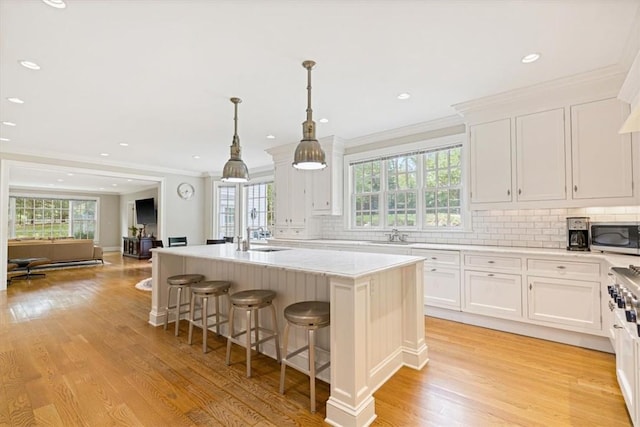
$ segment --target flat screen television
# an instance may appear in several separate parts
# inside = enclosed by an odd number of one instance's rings
[[[135,200],[136,215],[136,222],[139,224],[156,224],[156,213],[155,209],[154,198],[150,198],[146,199]]]

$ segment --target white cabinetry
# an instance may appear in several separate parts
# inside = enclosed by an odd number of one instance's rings
[[[313,184],[312,211],[313,215],[342,215],[343,207],[343,166],[344,144],[339,138],[333,136],[319,139],[319,141],[325,153],[327,166],[322,170],[312,172],[313,180]]]
[[[470,127],[470,147],[471,203],[485,203],[508,202],[512,201],[511,174],[512,163],[511,154],[511,139],[510,118],[493,122],[475,125]]]
[[[311,195],[307,189],[311,187],[312,178],[308,171],[303,171],[293,168],[291,164],[294,146],[290,151],[281,148],[269,150],[274,158],[275,216],[275,225],[274,236],[278,238],[292,238],[305,239],[319,237],[319,224],[311,215]]]
[[[422,256],[426,258],[424,265],[424,305],[457,310],[461,309],[460,265],[460,256],[458,251],[447,251],[416,249],[412,249],[411,255]]]
[[[571,114],[573,199],[596,199],[629,197],[633,196],[633,174],[632,170],[633,162],[631,139],[631,134],[617,134],[629,112],[628,105],[616,99],[604,100],[571,106]]]
[[[638,346],[629,327],[630,323],[626,322],[625,316],[623,310],[616,310],[614,327],[616,331],[615,347],[616,359],[616,376],[630,416],[635,426],[639,420],[637,417],[638,393],[637,389],[638,371],[636,352]]]
[[[510,319],[523,319],[523,303],[522,278],[520,273],[521,259],[514,257],[469,254],[464,255],[464,311],[496,317]]]
[[[565,165],[565,122],[563,108],[516,117],[516,162],[517,184],[517,201],[562,200],[566,198]]]

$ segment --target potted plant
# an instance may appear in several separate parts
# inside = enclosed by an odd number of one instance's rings
[[[131,233],[132,237],[136,237],[137,233],[137,228],[135,226],[131,226],[130,228],[129,226],[129,230]]]

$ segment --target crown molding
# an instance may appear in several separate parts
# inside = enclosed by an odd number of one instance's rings
[[[576,74],[530,86],[452,105],[455,110],[465,117],[478,111],[497,109],[507,104],[524,103],[530,100],[534,100],[552,96],[561,98],[569,95],[573,96],[577,93],[593,92],[596,87],[599,96],[609,97],[615,97],[624,78],[626,73],[620,65],[613,65],[584,73]]]
[[[389,130],[350,139],[345,141],[345,146],[350,148],[356,146],[363,145],[400,138],[408,136],[432,131],[464,124],[463,118],[457,115],[452,115],[441,118]]]

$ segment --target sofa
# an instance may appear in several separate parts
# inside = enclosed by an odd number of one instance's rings
[[[63,263],[68,262],[98,260],[103,262],[103,252],[101,247],[95,245],[92,239],[64,239],[30,240],[16,240],[8,241],[8,259],[33,258],[47,258],[53,263]]]

